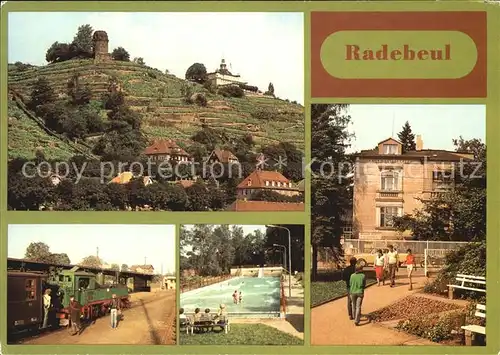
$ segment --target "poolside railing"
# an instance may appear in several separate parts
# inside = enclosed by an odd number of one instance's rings
[[[229,279],[233,277],[230,275],[222,275],[220,276],[201,278],[194,280],[186,281],[188,280],[182,281],[180,287],[181,285],[180,291],[181,293],[196,289],[214,284],[215,284]]]

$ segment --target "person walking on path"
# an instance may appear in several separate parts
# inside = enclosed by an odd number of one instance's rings
[[[385,257],[383,254],[381,249],[378,249],[376,257],[375,255],[375,260],[374,264],[376,275],[377,282],[377,286],[380,286],[382,280],[382,284],[385,285],[384,269],[385,265]]]
[[[72,295],[70,298],[69,308],[70,310],[70,319],[72,331],[72,335],[80,334],[81,330],[81,323],[80,319],[81,313],[81,306],[78,301],[76,301],[74,296]]]
[[[118,327],[118,313],[121,309],[120,301],[116,296],[116,294],[113,294],[110,309],[111,309],[110,314],[111,312],[111,326],[113,329]]]
[[[363,272],[363,268],[361,265],[357,265],[355,273],[351,275],[350,280],[350,297],[352,305],[352,309],[354,314],[354,321],[356,326],[358,326],[360,322],[361,313],[361,309],[364,296],[364,290],[366,286],[366,278]]]
[[[347,307],[349,319],[352,320],[354,319],[354,315],[352,307],[352,303],[350,297],[350,281],[351,275],[355,274],[357,259],[354,257],[352,257],[349,262],[350,264],[348,267],[343,270],[343,280],[344,280],[346,284],[347,298]]]
[[[407,252],[406,263],[408,276],[409,282],[409,289],[410,291],[413,289],[412,282],[412,274],[414,269],[416,269],[416,266],[415,257],[412,253],[411,249],[408,249]]]
[[[394,287],[395,285],[396,272],[397,272],[399,260],[398,254],[397,252],[392,245],[389,245],[388,248],[389,250],[387,254],[388,258],[388,266],[389,270],[390,282],[391,287]]]

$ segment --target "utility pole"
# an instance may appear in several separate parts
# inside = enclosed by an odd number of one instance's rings
[[[99,258],[99,247],[97,247],[96,250],[96,257]]]
[[[144,265],[146,266],[147,265],[146,260],[147,262],[147,257],[144,257]]]

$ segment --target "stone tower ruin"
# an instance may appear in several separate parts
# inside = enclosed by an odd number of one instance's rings
[[[106,61],[111,59],[108,49],[108,44],[109,42],[107,32],[100,30],[94,32],[93,36],[94,56],[94,60],[98,62],[101,61]]]

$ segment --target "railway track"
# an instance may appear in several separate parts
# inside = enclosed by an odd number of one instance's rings
[[[21,344],[28,340],[40,338],[52,334],[65,331],[68,331],[68,326],[63,326],[56,328],[40,329],[27,330],[14,333],[7,334],[7,344]],[[152,295],[145,300],[141,299],[135,300],[130,303],[130,307],[124,309],[123,311],[125,314],[129,310],[144,306],[144,305],[160,301],[167,297],[170,294],[167,293],[159,295]],[[87,321],[87,326],[93,323],[93,321]]]

